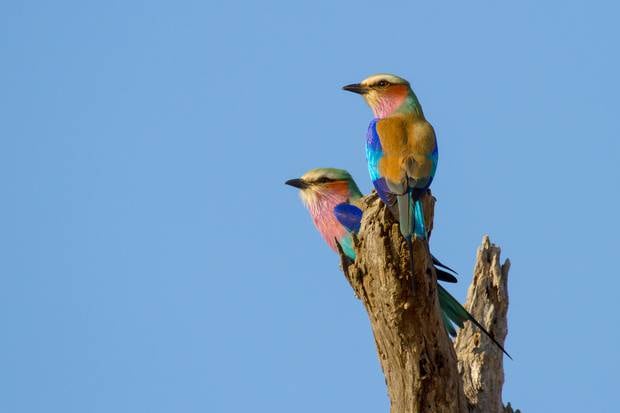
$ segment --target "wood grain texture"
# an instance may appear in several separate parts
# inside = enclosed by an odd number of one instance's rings
[[[345,274],[356,294],[362,302],[368,314],[380,361],[387,383],[392,413],[421,412],[452,413],[467,413],[467,405],[457,368],[455,352],[440,320],[436,289],[436,278],[425,241],[418,240],[414,241],[415,271],[415,289],[413,289],[405,241],[401,236],[397,225],[384,205],[376,196],[369,196],[364,201],[365,212],[356,246],[358,257],[354,263],[342,262]],[[433,197],[427,196],[424,203],[430,206],[424,210],[432,211]]]
[[[427,413],[512,412],[512,410],[485,410],[487,401],[501,407],[501,389],[503,382],[503,369],[500,377],[487,371],[494,366],[501,366],[501,353],[484,340],[467,324],[457,343],[458,356],[441,322],[436,289],[436,278],[426,241],[414,240],[415,271],[412,278],[409,268],[407,247],[391,214],[374,193],[363,198],[359,205],[364,211],[360,232],[355,241],[356,259],[353,263],[341,252],[341,262],[344,273],[356,295],[362,302],[369,318],[381,366],[386,379],[391,413]],[[508,304],[503,270],[507,274],[509,265],[496,268],[494,259],[499,259],[499,255],[487,254],[483,244],[483,253],[479,253],[480,276],[474,279],[474,286],[489,278],[488,273],[492,275],[491,280],[497,279],[497,298],[488,298],[472,291],[472,301],[484,317],[479,318],[503,342],[505,335],[505,312],[496,303]],[[427,225],[432,228],[435,199],[429,193],[423,199]],[[478,370],[475,363],[481,356],[483,361],[479,370],[484,396],[475,380],[464,376]],[[490,273],[486,268],[495,268]]]
[[[504,381],[503,354],[490,340],[470,323],[466,323],[465,327],[460,330],[455,343],[458,359],[459,372],[462,376],[465,393],[472,413],[504,413],[512,410],[509,405],[506,409],[502,401],[502,389]],[[508,290],[507,286],[510,261],[506,260],[502,265],[500,260],[501,248],[491,243],[488,236],[484,236],[482,243],[478,250],[473,280],[469,288],[465,307],[495,338],[503,346],[507,335]]]

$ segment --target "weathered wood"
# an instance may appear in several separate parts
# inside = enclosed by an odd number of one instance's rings
[[[501,351],[485,336],[469,323],[461,331],[453,346],[441,322],[436,289],[436,278],[426,241],[415,240],[413,244],[415,268],[412,278],[409,262],[409,251],[391,214],[374,193],[363,199],[359,206],[364,210],[360,233],[355,240],[356,260],[352,262],[341,252],[341,264],[345,275],[356,295],[362,302],[368,314],[380,362],[385,376],[392,413],[514,413],[510,405],[503,407],[501,394],[504,377]],[[507,332],[506,314],[508,305],[507,278],[510,263],[499,264],[500,250],[485,237],[478,253],[473,282],[469,290],[466,308],[491,332],[500,343],[504,342]],[[435,199],[429,194],[423,199],[427,226],[432,229]]]
[[[386,378],[392,413],[467,413],[467,405],[457,367],[455,352],[440,319],[436,289],[436,278],[431,262],[426,241],[416,240],[414,244],[415,272],[412,279],[410,272],[409,253],[397,225],[384,205],[376,196],[372,195],[365,199],[362,206],[365,210],[360,232],[356,245],[357,257],[355,263],[342,262],[345,275],[368,313],[381,365]],[[434,199],[428,195],[425,200],[427,223],[431,224]]]
[[[466,323],[466,327],[460,330],[455,343],[458,360],[458,368],[463,380],[464,390],[472,413],[503,413],[513,410],[509,406],[505,408],[502,401],[502,389],[504,380],[503,361],[503,354],[489,339],[470,323]],[[501,249],[490,242],[489,236],[485,236],[478,250],[473,280],[469,288],[465,307],[503,346],[507,333],[507,313],[509,304],[507,286],[510,261],[506,260],[502,266],[500,259]]]

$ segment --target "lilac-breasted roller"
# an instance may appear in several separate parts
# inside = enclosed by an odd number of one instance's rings
[[[363,212],[356,205],[363,196],[354,180],[346,170],[331,168],[317,168],[309,171],[300,178],[288,180],[286,184],[300,189],[300,197],[307,208],[317,229],[331,249],[337,251],[336,241],[340,245],[344,253],[351,259],[355,259],[352,234],[358,232]],[[440,267],[455,272],[431,255],[434,265],[439,272],[438,279],[449,282],[456,282],[456,277],[436,267]]]
[[[359,231],[363,212],[356,204],[363,197],[352,177],[346,170],[331,168],[317,168],[309,171],[300,178],[288,180],[286,184],[300,189],[300,196],[308,210],[317,229],[332,250],[337,251],[337,242],[348,258],[354,261],[356,256],[353,244],[353,235]],[[437,286],[439,303],[445,328],[451,337],[456,337],[456,326],[463,328],[464,321],[471,321],[497,345],[503,352],[507,354],[503,348],[452,295],[438,283]],[[441,268],[453,271],[431,255],[433,261],[438,280],[449,282],[457,282],[456,277]]]
[[[408,81],[395,75],[387,74],[377,74],[364,79],[361,83],[344,86],[343,89],[362,95],[375,115],[368,128],[366,144],[366,156],[371,179],[378,194],[399,221],[400,230],[407,242],[410,250],[412,271],[413,273],[413,255],[411,240],[413,236],[425,239],[427,236],[420,196],[429,188],[436,170],[438,159],[438,149],[434,130],[432,126],[425,118],[420,104]]]

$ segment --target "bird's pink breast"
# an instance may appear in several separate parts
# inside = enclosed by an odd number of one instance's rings
[[[333,251],[337,251],[336,243],[336,239],[339,240],[347,234],[346,230],[334,216],[334,207],[339,204],[347,201],[348,197],[348,190],[344,194],[334,188],[328,192],[318,192],[313,199],[309,202],[308,207],[313,221],[317,229]]]
[[[375,117],[382,118],[389,116],[401,106],[408,96],[408,87],[404,85],[393,85],[387,90],[383,92],[372,106]]]

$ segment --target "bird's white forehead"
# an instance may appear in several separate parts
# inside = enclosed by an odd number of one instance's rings
[[[370,85],[375,84],[381,80],[385,80],[392,84],[408,84],[407,80],[392,74],[383,73],[379,74],[376,74],[368,77],[361,82],[361,84],[366,85]]]
[[[318,168],[309,171],[302,176],[302,180],[309,182],[315,181],[319,179],[324,177],[333,180],[341,180],[348,179],[350,175],[346,171],[333,168]]]

